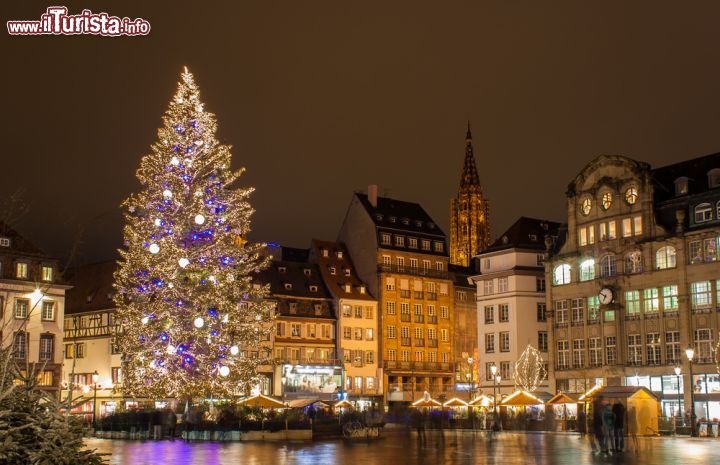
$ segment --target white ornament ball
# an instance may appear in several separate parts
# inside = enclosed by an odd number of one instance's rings
[[[203,215],[199,214],[195,216],[194,220],[196,224],[200,225],[204,224],[205,220],[205,218]]]
[[[154,220],[155,227],[156,226],[161,226],[162,222],[161,223],[161,219],[158,218]]]
[[[239,353],[239,349],[238,346],[234,345],[230,347],[230,353],[233,355],[237,355]]]
[[[173,156],[170,162],[172,166],[178,166],[180,164],[180,160],[177,157]]]
[[[155,254],[157,254],[160,250],[160,248],[158,244],[154,243],[150,245],[149,248],[150,253]]]
[[[173,194],[172,193],[169,189],[165,189],[163,192],[163,197],[167,199],[172,198]]]
[[[226,377],[229,375],[230,371],[229,367],[225,366],[221,366],[219,370],[220,375],[224,377]]]
[[[178,260],[178,263],[181,268],[184,268],[188,266],[190,262],[189,261],[187,258],[182,258]]]
[[[144,325],[148,324],[149,320],[149,317],[146,316],[141,319],[141,323]]]
[[[204,325],[204,319],[201,317],[197,317],[194,321],[194,326],[199,329],[200,327],[201,329]]]
[[[169,354],[175,353],[176,352],[176,348],[173,344],[169,344],[166,349],[166,352]]]

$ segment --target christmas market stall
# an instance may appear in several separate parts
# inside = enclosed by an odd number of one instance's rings
[[[576,424],[578,409],[578,401],[577,397],[570,394],[559,392],[546,402],[546,414],[549,418],[551,426],[550,430],[569,431],[576,430]]]
[[[627,434],[635,434],[639,436],[653,436],[658,434],[658,423],[660,412],[660,402],[657,396],[647,388],[640,386],[597,386],[580,397],[585,404],[587,418],[591,419],[595,409],[620,402],[625,409],[625,415],[626,421],[625,430]]]
[[[504,429],[531,430],[539,430],[543,429],[545,410],[544,400],[536,394],[523,390],[518,390],[503,399],[499,404],[501,411],[501,418]],[[546,398],[546,395],[541,396]]]
[[[264,409],[283,409],[289,407],[286,403],[268,396],[258,394],[253,396],[249,397],[238,402],[241,406],[242,405],[249,407],[256,407]]]

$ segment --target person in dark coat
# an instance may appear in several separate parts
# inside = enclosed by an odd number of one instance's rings
[[[624,436],[625,414],[625,408],[621,402],[617,401],[612,405],[612,410],[614,418],[613,450],[619,452],[624,451]]]
[[[587,427],[586,422],[586,417],[585,413],[584,408],[580,408],[578,413],[577,416],[577,430],[581,436],[581,437],[585,436]]]
[[[595,440],[595,444],[600,452],[605,449],[604,441],[603,426],[603,405],[602,398],[598,397],[593,403],[593,411],[592,424],[593,432]]]

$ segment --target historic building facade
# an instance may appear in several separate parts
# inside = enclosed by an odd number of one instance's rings
[[[510,394],[515,390],[514,375],[514,365],[529,344],[540,351],[544,359],[548,360],[548,335],[545,287],[544,259],[546,238],[552,241],[557,234],[559,224],[548,221],[521,217],[497,240],[478,256],[481,273],[473,278],[477,285],[478,339],[480,346],[480,386],[484,393],[492,393],[495,387],[501,394]],[[493,379],[492,366],[500,377],[500,383]],[[547,380],[539,386],[539,390],[548,390]]]
[[[489,201],[484,197],[480,183],[473,150],[470,127],[468,122],[464,163],[458,192],[456,197],[450,200],[450,263],[467,267],[471,265],[471,260],[484,249],[489,246],[491,238],[490,234]]]
[[[551,367],[558,390],[579,392],[597,383],[612,385],[644,385],[661,397],[664,416],[689,411],[690,385],[694,391],[698,418],[720,417],[720,381],[713,352],[717,339],[720,295],[718,241],[720,233],[720,153],[655,169],[644,163],[620,156],[600,156],[586,166],[570,184],[567,193],[568,228],[565,243],[553,249],[546,266],[548,321],[550,331]],[[684,351],[688,346],[694,348],[693,379],[689,375],[689,363]],[[674,372],[676,365],[682,369],[680,387]]]
[[[44,389],[57,395],[60,389],[62,372],[63,322],[65,307],[65,294],[69,286],[62,281],[58,267],[58,261],[48,256],[29,241],[8,226],[0,223],[0,342],[4,346],[11,345],[13,355],[21,367],[27,364],[33,369],[43,367],[38,376],[40,384]]]
[[[457,391],[468,391],[468,398],[474,397],[479,387],[479,360],[477,322],[477,309],[475,300],[475,285],[472,279],[474,274],[472,269],[455,265],[449,265],[450,275],[453,280],[454,292],[454,326],[452,338],[454,342],[455,382]]]
[[[67,293],[64,332],[63,392],[67,393],[72,389],[73,398],[82,397],[86,402],[80,403],[74,413],[84,413],[88,420],[95,410],[97,417],[115,412],[123,401],[121,393],[113,390],[121,380],[121,356],[119,348],[113,344],[113,339],[120,326],[114,318],[115,314],[113,274],[117,266],[115,261],[106,261],[69,270],[66,278],[73,287]]]
[[[371,296],[367,287],[358,277],[349,254],[343,244],[327,241],[313,240],[310,252],[310,260],[318,265],[324,283],[333,298],[333,306],[336,312],[337,320],[336,330],[337,353],[343,365],[344,391],[347,395],[347,399],[358,408],[364,409],[373,405],[379,407],[383,402],[382,371],[379,365],[379,339],[377,307],[377,301]]]
[[[318,265],[309,262],[309,250],[280,247],[270,251],[273,255],[273,260],[269,267],[260,273],[259,282],[270,286],[270,298],[275,304],[275,331],[270,343],[276,364],[272,377],[267,377],[265,382],[272,385],[271,394],[287,400],[312,398],[335,401],[342,392],[342,366],[336,351],[336,318],[332,297],[324,284]],[[265,393],[270,386],[261,385],[259,391]],[[251,348],[247,356],[254,356]]]
[[[453,347],[454,311],[453,282],[448,273],[448,258],[445,235],[419,204],[377,196],[377,186],[370,186],[368,194],[354,193],[337,240],[345,244],[352,257],[360,279],[367,284],[371,294],[379,299],[380,328],[382,333],[380,350],[382,354],[386,402],[408,402],[421,397],[425,390],[436,396],[443,396],[453,389],[455,373]]]

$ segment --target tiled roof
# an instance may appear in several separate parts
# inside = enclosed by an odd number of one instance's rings
[[[111,298],[114,293],[113,282],[113,274],[117,267],[117,263],[114,260],[87,265],[69,270],[64,275],[73,287],[66,292],[65,314],[71,314],[116,308]]]
[[[545,251],[545,237],[548,233],[551,236],[557,236],[558,230],[561,226],[561,223],[525,217],[521,217],[489,247],[482,252],[484,253],[514,248],[536,250],[541,251]]]
[[[355,194],[366,210],[377,227],[405,231],[410,233],[431,235],[436,236],[446,236],[443,232],[423,208],[417,203],[409,202],[383,197],[377,197],[377,207],[373,207],[368,199],[368,195],[361,193]]]
[[[675,196],[675,180],[681,177],[688,177],[688,194],[691,195],[701,193],[710,190],[709,182],[707,174],[711,170],[715,168],[720,169],[720,153],[716,153],[657,168],[652,170],[652,175],[655,186],[655,202],[671,199]]]
[[[360,279],[357,275],[350,256],[346,248],[343,244],[330,241],[325,241],[314,239],[312,242],[312,247],[311,256],[313,261],[318,264],[319,270],[326,285],[331,294],[338,298],[343,298],[361,300],[375,300],[369,293],[367,287]],[[365,286],[365,294],[360,292],[360,286]],[[350,284],[350,292],[347,292],[346,285]],[[338,258],[338,252],[341,252],[343,258]],[[327,251],[327,256],[323,256],[323,250]],[[334,268],[335,274],[331,274],[331,268]]]
[[[44,252],[10,226],[0,221],[0,237],[10,239],[10,244],[9,248],[3,247],[0,248],[0,253],[4,253],[8,252],[24,256],[29,256],[43,258],[49,258]]]

